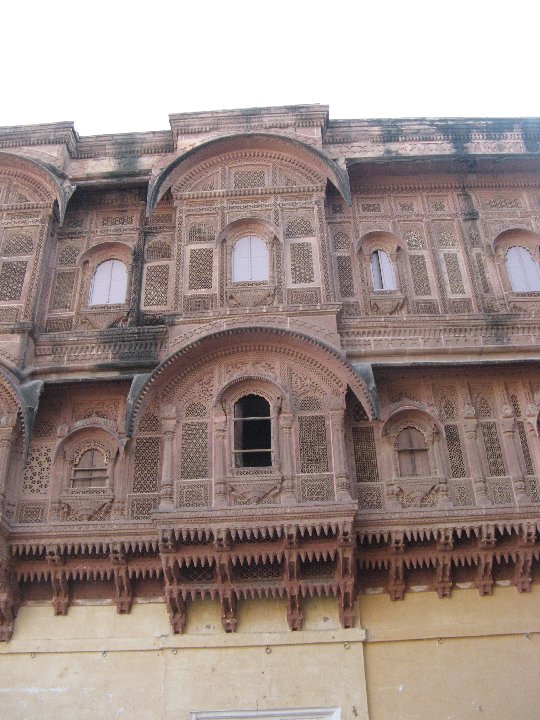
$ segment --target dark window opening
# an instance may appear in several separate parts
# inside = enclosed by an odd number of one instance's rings
[[[272,450],[270,404],[264,398],[250,393],[237,401],[234,407],[234,464],[236,468],[249,467],[270,467],[272,463]]]
[[[397,441],[397,448],[399,464],[400,476],[405,477],[425,477],[430,475],[428,453],[424,437],[420,431],[412,427],[406,427],[398,434]]]
[[[100,451],[93,449],[89,449],[82,454],[77,465],[73,468],[72,485],[73,488],[86,488],[105,487],[107,479],[107,467],[103,456]]]

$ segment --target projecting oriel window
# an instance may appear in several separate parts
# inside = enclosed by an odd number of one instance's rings
[[[85,489],[92,488],[105,487],[108,475],[108,470],[106,461],[102,453],[96,449],[89,449],[84,452],[77,463],[73,468],[71,488]]]
[[[519,292],[540,291],[540,271],[538,266],[534,259],[528,250],[520,246],[515,246],[508,249],[506,256],[506,266],[512,289],[515,292]]]
[[[375,250],[371,256],[371,271],[374,291],[389,290],[396,290],[394,273],[391,261],[386,252],[382,250]]]
[[[260,237],[249,235],[240,238],[235,242],[232,252],[232,282],[260,281],[267,281],[269,278],[269,257],[267,245]]]
[[[118,260],[109,260],[99,264],[93,275],[89,300],[90,305],[122,304],[126,301],[127,281],[127,268],[125,264]]]
[[[271,407],[267,400],[257,395],[249,394],[238,400],[234,406],[234,467],[238,468],[251,467],[272,467]]]

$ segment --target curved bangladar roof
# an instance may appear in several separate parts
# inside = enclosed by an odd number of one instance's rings
[[[281,349],[295,349],[305,356],[318,362],[349,386],[360,402],[371,419],[377,419],[376,401],[366,378],[356,369],[338,351],[321,341],[298,331],[270,326],[253,326],[245,328],[229,328],[202,336],[175,351],[147,376],[139,376],[139,382],[134,385],[131,392],[126,413],[126,435],[131,436],[134,430],[135,422],[146,397],[155,388],[163,388],[176,376],[195,363],[214,353],[225,350],[239,350],[241,340],[247,344],[269,345],[276,353]]]
[[[195,146],[175,159],[168,165],[150,182],[147,199],[147,215],[150,216],[163,195],[183,174],[199,164],[217,155],[237,150],[270,149],[281,151],[283,154],[295,157],[315,169],[329,180],[340,193],[347,204],[351,205],[351,194],[347,172],[321,151],[300,141],[279,135],[266,133],[245,133],[236,135],[221,136]]]
[[[39,188],[48,192],[49,196],[57,200],[60,224],[63,223],[68,202],[76,187],[69,180],[67,174],[50,164],[36,159],[7,152],[0,150],[0,174],[15,174],[32,182],[35,190]]]

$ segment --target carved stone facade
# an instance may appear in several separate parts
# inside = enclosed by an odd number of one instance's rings
[[[119,613],[129,613],[133,603],[158,594],[167,605],[172,633],[183,633],[193,600],[218,599],[224,631],[236,631],[240,601],[263,597],[283,599],[289,628],[302,629],[304,598],[333,596],[343,628],[354,627],[357,593],[384,590],[395,601],[417,585],[447,598],[458,584],[489,595],[497,581],[509,581],[519,592],[530,591],[539,554],[540,462],[538,415],[540,407],[540,178],[538,162],[540,127],[537,121],[330,121],[325,107],[303,106],[170,117],[171,131],[110,138],[80,138],[70,124],[0,130],[0,640],[11,638],[18,608],[47,593],[57,615],[88,595],[114,602]],[[242,406],[266,408],[250,418]]]

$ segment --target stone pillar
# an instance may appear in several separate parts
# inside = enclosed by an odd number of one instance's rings
[[[530,501],[526,491],[526,486],[521,465],[520,458],[516,445],[516,425],[512,410],[508,403],[504,403],[502,409],[501,427],[503,435],[509,470],[516,499],[518,505],[528,504]]]
[[[171,404],[163,407],[161,415],[161,425],[163,436],[163,457],[161,481],[159,510],[170,511],[174,509],[174,440],[175,440],[177,420],[176,415],[176,407]]]
[[[279,416],[279,438],[281,465],[283,477],[283,483],[281,497],[282,504],[295,504],[297,500],[294,483],[294,469],[292,451],[293,413],[281,413]]]
[[[333,467],[336,483],[336,501],[349,502],[353,499],[350,490],[350,479],[347,464],[347,460],[345,438],[345,408],[330,411],[330,420],[331,440],[333,460]]]
[[[399,495],[400,491],[400,487],[397,481],[400,477],[399,468],[399,463],[396,445],[397,439],[395,434],[383,435],[383,440],[386,444],[387,450],[391,459],[392,467],[392,473],[390,482],[386,484],[385,490],[386,498],[386,506],[388,510],[401,510],[403,506]]]
[[[214,436],[213,449],[214,459],[213,466],[214,488],[214,507],[222,507],[226,505],[226,485],[225,480],[227,472],[227,444],[226,421],[226,416],[224,412],[221,412],[214,417]]]
[[[464,421],[463,425],[464,431],[466,451],[477,504],[480,506],[484,506],[490,503],[488,496],[485,477],[480,457],[477,440],[478,428],[478,423],[475,416],[475,411],[471,404],[467,404],[464,413]]]
[[[452,508],[453,504],[449,496],[447,480],[443,471],[444,466],[440,442],[441,442],[441,438],[440,434],[436,428],[433,428],[430,440],[433,452],[433,459],[435,467],[435,475],[438,481],[437,507],[442,508]]]

